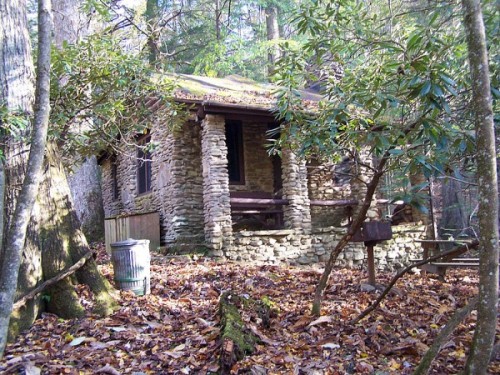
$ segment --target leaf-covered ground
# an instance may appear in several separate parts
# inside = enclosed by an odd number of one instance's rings
[[[431,276],[409,275],[397,284],[397,293],[391,294],[375,312],[355,327],[346,324],[375,299],[378,292],[361,292],[360,285],[366,276],[363,270],[335,269],[325,296],[321,319],[310,316],[311,299],[317,281],[322,271],[321,267],[285,267],[217,262],[211,259],[167,258],[154,257],[151,267],[151,294],[139,298],[128,292],[120,292],[121,309],[104,320],[89,314],[84,319],[65,321],[51,314],[44,314],[28,332],[7,347],[5,358],[0,364],[0,373],[36,373],[37,369],[46,374],[204,374],[217,373],[220,347],[217,307],[220,294],[229,289],[254,298],[267,297],[279,311],[266,330],[249,316],[243,316],[257,331],[262,340],[256,351],[233,367],[234,374],[409,374],[452,312],[463,305],[478,287],[475,271],[449,270],[445,283]],[[456,330],[433,365],[432,374],[455,374],[463,367],[473,332],[475,315],[472,315]],[[90,311],[92,303],[88,290],[80,288],[81,297]],[[112,280],[112,267],[103,256],[102,272]],[[392,274],[378,273],[378,282],[387,284]],[[489,366],[490,373],[500,373],[500,363],[496,361]]]

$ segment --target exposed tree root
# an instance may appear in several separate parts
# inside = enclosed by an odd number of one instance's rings
[[[92,252],[89,251],[77,262],[69,268],[61,272],[54,277],[44,282],[15,302],[13,306],[13,310],[17,310],[26,304],[26,302],[45,290],[47,288],[55,284],[59,281],[71,275],[84,265],[85,262],[92,256]]]

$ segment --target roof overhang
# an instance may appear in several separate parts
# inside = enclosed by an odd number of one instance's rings
[[[228,103],[222,103],[217,101],[203,100],[175,99],[176,102],[186,105],[188,109],[195,112],[198,120],[203,120],[207,114],[223,115],[227,118],[233,119],[236,118],[256,118],[267,121],[276,121],[275,115],[272,108],[253,105],[247,105]]]

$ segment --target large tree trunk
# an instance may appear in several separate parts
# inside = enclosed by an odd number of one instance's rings
[[[50,279],[73,264],[69,248],[71,243],[72,223],[67,217],[72,207],[64,185],[66,180],[60,161],[56,159],[56,146],[52,143],[47,146],[44,179],[41,185],[39,197],[40,207],[40,242],[42,249],[42,263],[44,279]],[[79,317],[84,315],[84,309],[80,304],[72,282],[71,278],[65,278],[46,291],[49,296],[47,303],[47,310],[63,318]]]
[[[157,24],[159,8],[158,5],[158,0],[147,0],[146,5],[146,10],[145,14],[146,18],[148,33],[147,45],[148,51],[148,61],[151,66],[156,66],[158,63],[158,32],[157,30],[158,24]]]
[[[95,155],[86,159],[79,165],[74,173],[68,175],[68,181],[76,213],[81,224],[81,228],[86,238],[90,243],[95,242],[104,241],[104,213],[101,183],[101,174]]]
[[[276,6],[268,5],[265,10],[266,20],[267,37],[268,41],[277,41],[280,37],[278,22],[278,11]],[[277,45],[272,45],[269,47],[268,60],[268,76],[271,76],[274,72],[276,63],[279,57],[279,49]]]
[[[478,313],[476,327],[466,368],[466,374],[486,374],[494,341],[497,321],[499,254],[498,216],[498,184],[496,172],[496,160],[494,126],[486,41],[480,1],[476,0],[463,0],[464,20],[468,50],[472,89],[472,104],[476,129],[477,149],[477,161],[479,188],[479,209],[478,213],[479,221],[480,260],[479,275],[480,279],[479,292]]]
[[[51,278],[80,259],[89,249],[84,235],[80,229],[80,223],[73,206],[71,194],[62,163],[55,144],[51,143],[47,149],[46,156],[46,173],[42,191],[39,198],[42,209],[43,215],[40,219],[41,225],[41,242],[43,246],[43,268],[45,280]],[[111,314],[116,305],[111,293],[112,287],[100,274],[93,260],[89,259],[82,268],[76,273],[79,282],[89,285],[94,294],[95,300],[95,312],[101,315]],[[51,288],[49,292],[50,298],[48,304],[48,309],[62,317],[75,317],[80,316],[85,312],[79,303],[72,284],[72,280],[68,278],[63,280]]]
[[[68,173],[68,179],[75,209],[86,237],[89,242],[104,241],[104,212],[102,200],[102,193],[100,183],[100,171],[95,157],[90,157],[83,160],[78,156],[72,155],[70,163],[72,169]],[[58,48],[62,48],[64,42],[71,44],[79,41],[89,33],[89,25],[85,21],[85,16],[80,10],[81,5],[79,1],[73,0],[59,0],[54,3],[54,40],[55,44]],[[72,133],[77,133],[85,130],[79,122],[68,124]]]
[[[459,197],[462,189],[461,182],[457,181],[454,179],[442,180],[442,214],[440,224],[440,238],[446,238],[449,236],[456,238],[466,226],[464,222],[463,211]]]
[[[88,23],[85,22],[84,15],[80,10],[81,6],[81,2],[76,0],[56,0],[53,5],[54,29],[54,43],[58,48],[62,48],[63,42],[74,43],[88,34]]]
[[[34,121],[31,135],[30,150],[21,190],[17,198],[14,214],[8,223],[2,259],[0,278],[0,358],[3,356],[16,289],[23,250],[25,246],[26,233],[37,194],[40,181],[47,135],[49,114],[51,30],[51,5],[50,0],[38,0],[38,51],[36,96]],[[2,97],[6,98],[7,108],[11,111],[21,110],[25,114],[30,112],[32,94],[31,72],[29,68],[23,69],[23,65],[32,66],[27,26],[26,5],[23,1],[5,1],[0,4],[0,23],[3,27],[1,37],[1,57],[0,80],[8,85],[2,87]],[[24,98],[13,106],[8,84],[13,84],[14,98],[18,97]],[[6,153],[7,158],[13,154]],[[9,147],[5,148],[10,151]]]
[[[102,239],[104,220],[99,174],[96,159],[90,158],[82,163],[72,176],[73,188],[71,192],[57,144],[53,141],[47,149],[44,185],[39,197],[42,215],[40,218],[43,250],[43,264],[44,278],[49,279],[76,262],[90,250],[85,236],[82,230],[82,220],[89,229],[89,233],[94,234],[93,240]],[[116,306],[114,299],[111,294],[113,288],[100,274],[94,262],[91,258],[76,274],[77,278],[66,278],[49,289],[48,309],[62,317],[70,318],[83,315],[84,311],[74,290],[73,283],[77,281],[89,285],[94,294],[95,302],[95,312],[101,315],[110,314]],[[82,22],[82,15],[79,11],[80,2],[73,0],[64,0],[58,3],[54,13],[55,23],[55,44],[61,49],[63,42],[75,43],[89,32]],[[71,131],[76,133],[86,130],[78,123],[70,123]],[[72,164],[78,164],[78,159],[74,156]],[[73,191],[78,200],[75,205]]]

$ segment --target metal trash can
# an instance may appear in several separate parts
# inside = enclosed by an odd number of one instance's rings
[[[137,295],[144,295],[150,293],[150,267],[149,240],[137,240],[130,238],[123,241],[111,243],[111,256],[114,272],[114,279],[118,288],[122,290],[131,290]]]

